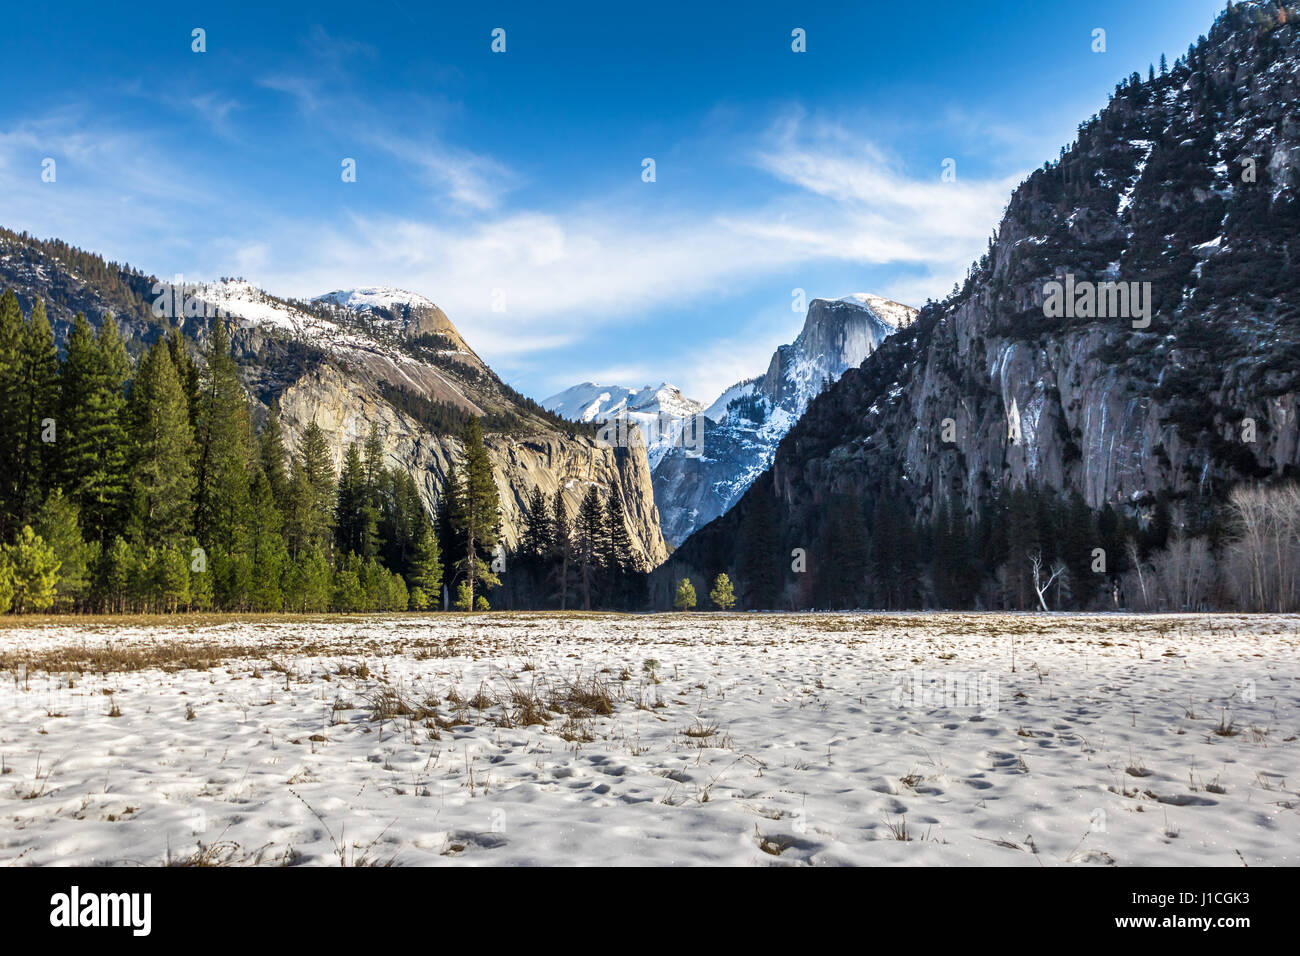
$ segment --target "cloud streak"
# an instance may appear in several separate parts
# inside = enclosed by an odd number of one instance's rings
[[[590,195],[577,205],[510,206],[507,201],[521,178],[503,162],[410,129],[395,130],[380,111],[362,106],[318,80],[286,73],[261,79],[262,84],[285,93],[322,136],[366,144],[411,167],[452,201],[454,216],[340,205],[309,212],[203,178],[137,131],[85,128],[82,115],[68,111],[0,134],[0,181],[20,221],[118,255],[125,249],[146,268],[161,274],[243,275],[277,294],[305,297],[346,286],[391,285],[415,290],[439,302],[483,357],[560,387],[605,371],[624,371],[637,382],[671,380],[705,402],[739,378],[758,373],[772,349],[787,338],[788,302],[774,303],[766,335],[753,335],[756,290],[768,295],[774,276],[809,274],[808,297],[872,290],[912,304],[943,294],[981,250],[1019,176],[941,183],[938,168],[914,176],[882,146],[839,125],[792,114],[736,149],[736,158],[760,175],[760,187],[743,199],[690,196],[664,200],[655,192]],[[893,267],[884,288],[818,288],[810,283],[820,269],[849,267]],[[93,173],[49,187],[39,182],[39,156],[49,153]],[[232,98],[212,96],[194,104],[213,125],[236,124],[243,112]],[[176,241],[158,261],[140,261],[141,230],[155,228]],[[619,353],[619,331],[638,329],[636,354]],[[201,237],[177,232],[183,221],[203,223]],[[128,221],[117,212],[125,201],[133,210]]]

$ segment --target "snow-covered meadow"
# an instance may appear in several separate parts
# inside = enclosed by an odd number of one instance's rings
[[[759,614],[661,616],[490,614],[127,624],[62,623],[0,628],[0,865],[216,863],[229,864],[745,864],[1248,865],[1300,864],[1300,617],[1158,616]]]

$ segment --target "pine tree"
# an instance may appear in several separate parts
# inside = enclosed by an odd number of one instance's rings
[[[365,595],[363,610],[371,612],[386,610],[388,586],[388,573],[373,556],[363,561],[361,572],[362,589]]]
[[[919,555],[916,527],[902,497],[887,490],[877,495],[871,523],[869,557],[868,561],[876,594],[882,604],[891,610],[915,606],[917,597],[916,575]]]
[[[251,606],[254,587],[253,555],[246,529],[241,526],[234,547],[219,547],[211,554],[209,563],[212,577],[213,601],[216,606],[228,611],[248,611]]]
[[[0,543],[10,540],[19,528],[18,521],[22,508],[19,492],[23,422],[22,360],[24,332],[23,318],[17,298],[12,289],[7,289],[0,299],[0,398],[0,468]]]
[[[18,399],[21,408],[19,466],[17,498],[19,520],[25,524],[33,519],[43,497],[47,480],[54,479],[55,442],[44,440],[48,437],[57,439],[58,359],[52,330],[47,318],[43,300],[37,299],[23,330],[20,352],[20,388]],[[46,420],[55,421],[55,433],[47,435]]]
[[[60,564],[54,552],[34,531],[31,526],[24,526],[13,544],[6,545],[3,549],[12,584],[12,608],[15,614],[49,609],[53,605]]]
[[[680,611],[692,610],[696,605],[697,599],[695,590],[689,577],[680,580],[674,602],[674,607]]]
[[[130,528],[132,537],[149,544],[168,544],[180,540],[189,533],[194,483],[190,465],[193,445],[185,398],[174,366],[164,343],[158,342],[144,355],[132,385],[128,414],[131,425],[131,452],[130,457],[132,498]]]
[[[183,545],[183,554],[189,562],[188,567],[190,575],[189,581],[190,591],[189,604],[192,609],[203,611],[211,610],[214,603],[214,590],[213,575],[208,569],[205,553],[198,543],[197,539],[192,536]]]
[[[179,381],[186,398],[192,428],[198,429],[198,417],[200,378],[200,373],[186,346],[184,337],[179,329],[173,328],[167,338],[169,354],[176,368]]]
[[[251,599],[254,609],[262,611],[280,611],[284,604],[283,582],[289,563],[288,551],[281,532],[283,523],[269,478],[260,469],[255,476],[251,492],[252,518],[252,571],[253,579]]]
[[[354,553],[349,553],[341,559],[340,563],[334,574],[331,602],[331,609],[341,612],[353,612],[365,609],[366,596],[362,578],[363,567],[361,558]]]
[[[732,609],[736,603],[732,584],[726,573],[719,573],[715,579],[713,587],[709,595],[711,601],[717,609],[725,611]]]
[[[540,486],[533,486],[523,517],[524,523],[521,546],[522,553],[525,558],[538,562],[542,561],[551,551],[552,516]]]
[[[459,495],[452,501],[452,523],[465,537],[465,557],[459,566],[468,585],[471,606],[477,606],[476,586],[497,586],[500,582],[484,558],[492,555],[498,545],[500,530],[500,503],[490,461],[483,443],[481,426],[478,419],[472,417],[467,423],[462,435],[462,459],[460,465]]]
[[[464,535],[456,526],[454,519],[456,504],[461,495],[460,477],[454,460],[449,463],[447,472],[438,501],[436,531],[443,562],[443,578],[444,591],[449,591],[457,576],[458,556],[465,553]]]
[[[172,544],[162,549],[158,554],[157,586],[158,596],[161,608],[169,613],[174,613],[184,606],[191,604],[191,577],[188,563],[184,553],[178,545]]]
[[[366,536],[364,555],[371,556],[377,554],[385,544],[380,534],[380,524],[386,501],[392,495],[391,476],[383,463],[384,453],[377,425],[372,422],[365,442],[363,459],[365,480],[365,493],[362,503]]]
[[[385,565],[391,570],[403,575],[409,574],[421,520],[425,518],[423,503],[414,480],[408,471],[395,467],[382,470],[378,496],[379,506],[378,540],[381,544],[380,555]]]
[[[409,582],[412,605],[416,610],[424,610],[431,606],[437,606],[442,589],[442,566],[437,537],[432,523],[425,517],[420,523],[420,527],[416,537],[415,550]]]
[[[595,486],[590,486],[580,505],[575,526],[576,549],[579,569],[579,578],[583,599],[583,610],[590,610],[592,606],[592,597],[597,578],[604,564],[605,550],[603,543],[605,539],[605,526],[603,518],[603,508],[599,492]]]
[[[353,552],[363,557],[373,556],[376,530],[368,500],[369,496],[365,468],[358,447],[354,441],[348,447],[339,477],[335,513],[336,544],[341,553]]]
[[[273,401],[270,407],[266,423],[258,439],[258,449],[261,468],[269,483],[277,508],[283,515],[288,508],[290,478],[287,463],[289,459],[285,445],[278,401]]]
[[[60,565],[56,605],[61,610],[74,610],[85,606],[89,600],[91,588],[91,572],[97,557],[97,545],[87,543],[82,537],[77,506],[59,488],[48,495],[36,517],[35,532],[49,545]]]
[[[625,510],[622,498],[617,488],[612,486],[606,498],[606,536],[608,551],[608,558],[612,566],[622,573],[637,570],[637,559],[633,552],[631,538],[628,530]]]
[[[1039,517],[1036,497],[1025,487],[1017,487],[1010,492],[1006,509],[1002,515],[1004,523],[1002,531],[1006,541],[1006,564],[1003,571],[1005,598],[1012,609],[1023,610],[1036,606],[1031,577],[1031,555],[1040,552],[1044,543],[1039,534]],[[1044,562],[1050,566],[1051,554],[1043,554]]]
[[[332,576],[328,560],[319,546],[313,545],[302,551],[294,558],[286,576],[285,597],[285,609],[304,613],[318,613],[330,609]]]
[[[612,486],[606,498],[604,537],[607,549],[606,560],[606,585],[609,601],[616,606],[626,608],[632,601],[632,581],[640,570],[632,550],[631,539],[627,529],[623,504],[617,486]]]
[[[777,534],[772,482],[769,471],[758,479],[745,499],[746,508],[741,527],[741,571],[747,608],[773,607],[779,595],[780,585],[780,572],[777,557]]]
[[[110,613],[121,612],[125,607],[131,559],[131,549],[125,540],[119,534],[101,552],[99,561],[95,569],[94,590],[99,606]]]
[[[60,372],[60,404],[58,442],[62,488],[79,510],[83,525],[92,539],[105,547],[124,527],[128,490],[127,460],[129,445],[127,432],[125,385],[129,368],[128,356],[112,315],[103,317],[98,333],[93,333],[83,314],[75,317]]]
[[[406,611],[410,603],[410,592],[402,576],[391,571],[386,571],[387,577],[386,599],[385,610],[390,611]]]
[[[200,378],[197,420],[197,454],[195,506],[195,530],[201,542],[209,542],[214,551],[231,552],[240,546],[248,504],[249,427],[248,401],[239,378],[238,369],[230,353],[230,343],[221,319],[213,319],[205,369]]]
[[[1105,576],[1093,571],[1093,550],[1101,544],[1093,513],[1081,496],[1076,491],[1070,498],[1065,509],[1064,526],[1062,530],[1060,556],[1067,567],[1072,599],[1076,607],[1087,610],[1093,600]]]
[[[326,554],[333,535],[333,517],[336,500],[336,477],[329,451],[328,443],[321,429],[312,421],[305,430],[302,441],[300,466],[309,494],[304,504],[305,511],[302,529],[306,542],[315,544],[324,550]]]
[[[573,546],[571,524],[561,485],[556,489],[553,500],[551,529],[552,541],[552,557],[553,571],[560,610],[567,610],[567,605],[572,566]]]
[[[127,596],[128,605],[134,610],[145,613],[156,610],[156,602],[158,598],[158,550],[152,546],[145,547],[138,540],[133,542],[126,568]]]
[[[7,555],[2,547],[0,547],[0,614],[8,613],[11,607],[14,589],[13,570]]]
[[[854,493],[841,493],[833,496],[826,506],[827,519],[824,523],[820,553],[825,556],[819,567],[818,589],[825,604],[832,607],[847,608],[861,606],[868,564],[867,537],[860,499]]]

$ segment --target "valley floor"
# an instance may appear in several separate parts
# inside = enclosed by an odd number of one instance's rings
[[[1300,852],[1300,618],[1273,616],[1082,616],[963,614],[493,615],[50,624],[0,628],[0,865],[216,863],[229,864],[686,864],[1297,865]]]

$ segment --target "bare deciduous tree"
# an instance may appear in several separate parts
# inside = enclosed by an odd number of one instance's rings
[[[1058,560],[1045,582],[1042,580],[1043,560],[1041,550],[1036,549],[1029,554],[1029,560],[1033,581],[1033,585],[1038,597],[1041,606],[1044,611],[1049,610],[1045,601],[1045,593],[1060,576],[1066,572],[1066,567],[1063,562]]]
[[[1229,572],[1241,606],[1249,610],[1284,612],[1300,609],[1300,486],[1289,484],[1273,488],[1239,486],[1232,491],[1229,500],[1235,524],[1235,535],[1230,548]]]
[[[1208,604],[1214,583],[1214,565],[1206,539],[1178,534],[1171,538],[1165,551],[1152,556],[1151,567],[1158,582],[1164,608],[1172,610],[1194,611],[1203,609]]]

